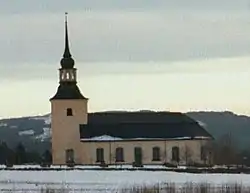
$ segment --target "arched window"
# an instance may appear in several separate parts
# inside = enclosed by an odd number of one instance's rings
[[[64,80],[64,75],[65,74],[61,73],[61,80]]]
[[[70,77],[70,75],[68,71],[66,74],[66,79],[68,80]]]
[[[96,162],[103,162],[104,160],[104,149],[102,148],[97,148],[96,151]]]
[[[160,153],[160,147],[153,147],[152,152],[153,152],[152,159],[154,161],[160,161],[161,158]]]
[[[72,108],[67,108],[67,116],[73,116],[73,113]]]
[[[72,149],[67,149],[65,152],[65,159],[66,163],[74,163],[74,150]]]
[[[116,162],[124,162],[124,155],[123,148],[119,147],[117,148],[116,149]]]
[[[172,147],[172,161],[180,162],[178,161],[180,161],[179,148],[180,147],[174,146],[176,147]]]
[[[140,147],[135,147],[134,150],[134,161],[136,165],[142,165],[143,160],[141,159],[143,159],[143,155],[142,148]]]

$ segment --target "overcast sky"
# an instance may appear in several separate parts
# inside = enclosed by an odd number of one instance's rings
[[[0,77],[1,85],[0,94],[2,99],[0,103],[0,117],[31,115],[46,113],[50,111],[50,105],[48,100],[56,91],[58,84],[58,75],[57,71],[64,47],[64,11],[69,12],[69,30],[71,51],[78,69],[79,85],[83,93],[90,98],[90,111],[118,109],[144,109],[180,111],[185,112],[191,110],[229,110],[242,114],[250,114],[250,0],[188,0],[157,0],[153,1],[145,0],[128,0],[124,1],[106,0],[76,0],[72,1],[60,0],[27,0],[17,1],[1,0],[0,5]]]

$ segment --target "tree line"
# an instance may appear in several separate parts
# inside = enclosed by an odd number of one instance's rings
[[[237,140],[233,137],[231,133],[228,133],[215,140],[212,145],[213,156],[213,160],[214,164],[221,165],[233,165],[250,166],[250,142],[249,145],[244,147],[244,149],[240,148],[239,147]]]
[[[41,153],[34,151],[27,151],[25,147],[22,143],[20,143],[14,148],[9,148],[6,142],[0,142],[0,164],[3,165],[11,166],[14,165],[31,164],[50,165],[52,162],[52,158],[50,150],[47,150]]]
[[[209,148],[212,153],[212,162],[211,160],[212,165],[227,165],[250,166],[250,144],[243,149],[238,147],[238,143],[230,133],[228,133],[215,140],[211,143]],[[0,142],[0,165],[15,165],[30,164],[51,165],[52,161],[52,157],[50,149],[43,151],[45,152],[32,151],[28,151],[22,143],[19,143],[16,147],[12,148],[8,147],[7,143],[3,142]],[[190,158],[192,154],[191,150],[187,149],[186,148],[184,156],[187,163]],[[210,161],[204,158],[204,165],[207,165]]]
[[[186,165],[203,166],[201,165],[208,167],[206,166],[221,165],[225,165],[229,167],[232,166],[239,166],[241,167],[246,166],[250,166],[250,144],[244,148],[239,147],[239,143],[237,141],[231,134],[232,133],[228,133],[223,135],[204,146],[204,152],[201,151],[201,159],[203,162],[202,164],[196,163],[192,163],[192,157],[193,153],[191,148],[185,147],[184,148],[183,153],[184,151],[183,157],[182,159],[186,160]],[[209,152],[209,157],[208,155]]]

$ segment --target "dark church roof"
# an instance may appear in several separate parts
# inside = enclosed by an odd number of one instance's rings
[[[78,87],[75,83],[66,82],[64,83],[59,85],[56,93],[50,100],[67,99],[88,99],[84,97],[81,93]]]
[[[86,140],[97,137],[102,136],[110,136],[116,138],[121,138],[125,140],[139,139],[142,140],[155,140],[183,138],[184,139],[191,138],[189,139],[200,138],[212,138],[212,136],[202,127],[195,121],[186,115],[181,113],[165,112],[101,112],[99,113],[90,113],[88,116],[88,125],[80,125],[80,135],[82,140]]]

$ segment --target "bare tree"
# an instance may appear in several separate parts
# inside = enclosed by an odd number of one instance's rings
[[[214,146],[213,148],[213,143],[209,142],[205,142],[207,143],[201,144],[200,154],[200,158],[204,165],[212,165],[213,163],[213,159],[212,161],[213,156],[213,152]]]
[[[164,149],[164,151],[161,151],[161,159],[165,164],[167,161],[167,153]]]
[[[230,133],[224,135],[217,140],[214,144],[213,148],[214,154],[214,160],[216,164],[226,164],[224,165],[236,164],[237,162],[237,152],[238,150],[237,143]]]
[[[192,163],[192,159],[193,153],[191,149],[188,145],[185,145],[182,149],[183,154],[182,155],[182,160],[184,160],[186,165],[190,165]]]

